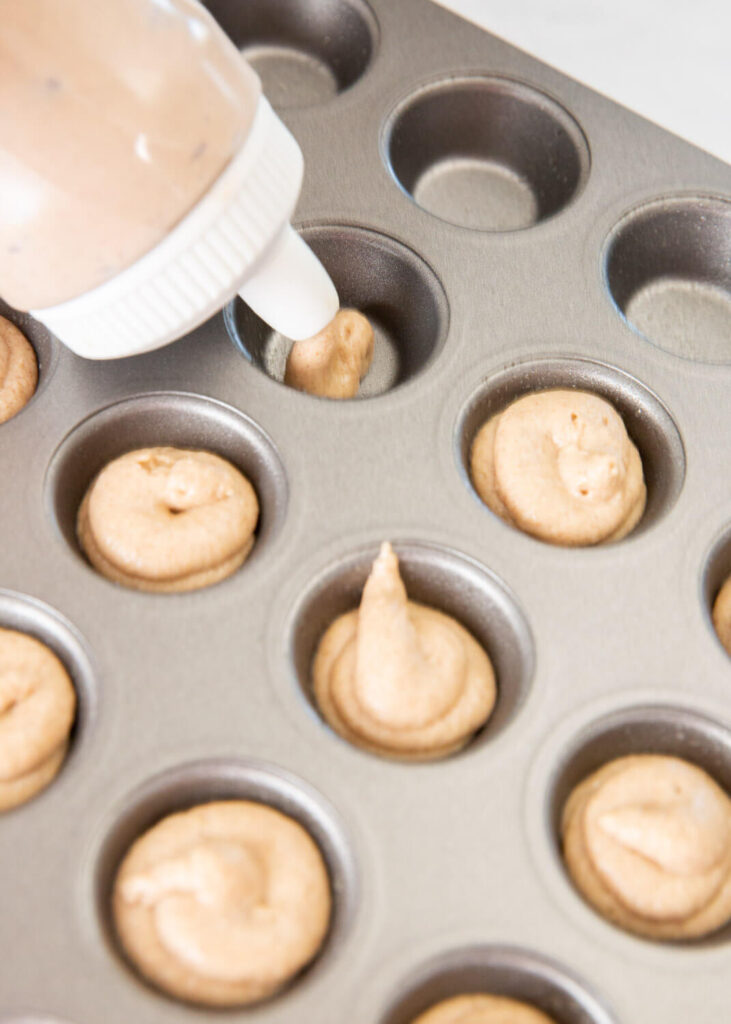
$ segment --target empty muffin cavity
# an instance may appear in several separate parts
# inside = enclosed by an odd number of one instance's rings
[[[204,0],[206,6],[261,77],[264,94],[277,108],[300,107],[322,103],[349,88],[364,74],[371,60],[377,39],[376,21],[366,3],[360,0],[248,0],[244,3],[232,3],[227,0]]]
[[[555,962],[528,950],[499,946],[473,946],[450,952],[425,964],[404,980],[398,993],[380,1019],[378,1024],[411,1024],[421,1014],[439,1002],[464,993],[486,993],[513,998],[535,1007],[560,1024],[615,1024],[615,1019],[592,992],[578,979]]]
[[[71,679],[76,696],[75,714],[69,737],[69,746],[57,776],[51,782],[48,788],[52,789],[60,775],[69,776],[80,770],[81,754],[90,735],[97,711],[97,692],[96,677],[90,654],[84,641],[71,624],[51,607],[34,598],[0,589],[0,627],[22,633],[32,637],[44,644],[58,657]]]
[[[411,250],[391,238],[365,229],[350,227],[322,226],[307,229],[300,232],[329,272],[338,291],[342,306],[356,309],[368,317],[375,335],[371,367],[361,382],[357,397],[369,398],[391,390],[420,373],[443,346],[448,326],[448,305],[443,289],[431,268]],[[273,331],[238,298],[225,309],[225,321],[232,340],[248,359],[279,383],[284,381],[286,365],[292,342]]]
[[[123,400],[93,414],[71,431],[56,450],[49,465],[45,485],[47,507],[69,546],[81,555],[76,532],[78,511],[89,485],[100,470],[120,455],[139,448],[166,446],[207,451],[226,459],[244,474],[256,492],[260,511],[253,549],[244,565],[251,565],[278,531],[285,517],[287,498],[287,488],[284,470],[273,443],[255,423],[239,412],[214,400],[192,395],[169,393],[153,393]]]
[[[476,77],[453,78],[424,87],[402,103],[389,118],[384,142],[387,161],[397,182],[424,210],[455,225],[485,231],[510,231],[527,228],[558,213],[576,196],[588,176],[589,150],[578,124],[558,103],[532,87],[506,78]]]
[[[565,871],[561,848],[561,822],[564,808],[571,793],[582,781],[609,762],[630,755],[658,754],[682,759],[704,770],[723,789],[731,795],[731,733],[723,726],[700,714],[685,708],[661,705],[628,708],[612,712],[585,726],[561,754],[548,779],[545,810],[550,846],[561,867]],[[686,940],[694,945],[715,945],[731,938],[731,924],[705,938]]]
[[[660,520],[673,505],[681,490],[685,471],[685,455],[680,435],[670,414],[656,395],[634,378],[620,370],[587,359],[547,358],[513,365],[490,376],[478,386],[461,411],[455,435],[456,453],[462,475],[482,504],[471,478],[470,459],[473,443],[482,425],[523,396],[543,391],[574,389],[595,394],[609,402],[623,420],[627,433],[640,454],[647,492],[645,510],[639,523],[631,533],[636,536]]]
[[[613,231],[607,244],[605,258],[605,275],[608,288],[616,307],[635,330],[664,350],[689,359],[713,363],[731,363],[731,201],[711,197],[677,197],[652,202],[628,214]]]
[[[109,952],[127,962],[117,934],[112,912],[112,893],[118,868],[133,843],[159,821],[174,813],[215,801],[246,800],[274,808],[300,824],[315,842],[325,862],[330,884],[332,907],[329,930],[317,956],[287,987],[302,984],[325,970],[350,929],[358,899],[357,871],[348,839],[333,808],[320,794],[306,783],[277,767],[243,759],[202,761],[177,767],[151,779],[130,795],[111,821],[96,851],[93,875],[93,896],[99,928]]]
[[[534,660],[533,643],[529,627],[514,597],[498,579],[478,563],[452,550],[427,542],[394,542],[400,571],[409,599],[451,616],[470,633],[486,652],[492,663],[497,687],[497,701],[486,723],[470,742],[470,748],[496,736],[508,726],[526,698],[532,678]],[[358,607],[364,586],[378,552],[378,545],[373,545],[356,551],[323,570],[313,581],[299,600],[291,616],[288,629],[290,658],[295,677],[307,700],[317,709],[313,691],[313,662],[320,640],[337,617]]]

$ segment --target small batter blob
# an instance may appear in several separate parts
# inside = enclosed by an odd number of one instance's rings
[[[470,458],[470,476],[481,499],[505,522],[544,541],[564,546],[586,546],[619,541],[632,531],[641,519],[647,499],[641,458],[616,410],[606,400],[594,394],[573,390],[549,390],[523,396],[484,423],[473,442]]]
[[[132,845],[118,870],[112,895],[115,926],[127,955],[147,979],[173,997],[209,1006],[228,1007],[245,1005],[272,995],[308,964],[319,951],[329,928],[332,900],[328,873],[319,847],[299,823],[269,806],[244,799],[206,803],[163,818]]]
[[[7,421],[23,408],[35,392],[38,379],[38,368],[34,349],[17,327],[7,319],[0,317],[0,423]]]
[[[359,609],[340,616],[331,624],[320,642],[313,665],[314,695],[324,717],[336,732],[355,745],[382,756],[414,760],[441,758],[462,748],[491,715],[496,699],[495,675],[489,657],[473,636],[451,616],[409,600],[399,572],[398,559],[389,543],[383,544],[365,585]]]
[[[338,399],[352,398],[357,394],[360,382],[371,366],[374,347],[374,334],[371,325],[365,316],[353,309],[341,309],[328,326],[312,338],[294,344],[287,359],[284,381],[289,386],[313,395]]]
[[[0,629],[0,811],[7,810],[27,801],[47,786],[57,774],[66,756],[76,708],[76,693],[67,671],[56,655],[44,644],[29,635],[11,629]]]
[[[563,852],[570,875],[580,892],[599,913],[624,929],[651,938],[663,940],[697,938],[718,930],[731,919],[731,799],[704,770],[680,758],[650,754],[625,756],[607,763],[575,787],[564,808],[562,823]]]
[[[536,1008],[524,1002],[508,997],[489,994],[477,993],[459,995],[439,1002],[415,1019],[411,1024],[557,1024],[554,1020]]]
[[[79,543],[93,566],[105,577],[135,589],[160,592],[181,592],[211,585],[230,575],[246,560],[253,546],[259,508],[255,490],[243,474],[226,460],[210,452],[166,447],[138,449],[115,459],[102,469],[87,491],[76,518]]]

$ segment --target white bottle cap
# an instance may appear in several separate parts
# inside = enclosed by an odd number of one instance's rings
[[[72,350],[85,358],[102,359],[118,358],[155,349],[177,339],[214,314],[238,292],[263,320],[286,336],[298,341],[314,335],[333,319],[339,307],[338,295],[325,269],[290,225],[302,182],[303,160],[299,145],[262,95],[247,140],[206,194],[157,246],[109,281],[73,299],[32,312]]]

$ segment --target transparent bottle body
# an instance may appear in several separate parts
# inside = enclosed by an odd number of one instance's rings
[[[109,280],[155,246],[207,191],[248,136],[260,95],[260,81],[210,15],[194,0],[0,0],[0,297],[19,309],[41,309],[69,300]]]

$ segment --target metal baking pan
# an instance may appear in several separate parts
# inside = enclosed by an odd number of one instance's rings
[[[142,983],[119,953],[108,918],[109,888],[115,868],[129,841],[163,814],[205,799],[233,795],[265,799],[300,818],[319,840],[330,866],[335,896],[333,927],[319,959],[278,998],[224,1017],[260,1024],[406,1024],[431,1002],[462,990],[490,989],[534,1001],[563,1024],[719,1024],[730,1015],[729,929],[694,944],[657,944],[625,934],[598,917],[575,892],[561,865],[556,828],[562,800],[575,782],[605,760],[634,750],[677,753],[701,764],[731,791],[731,663],[712,632],[708,605],[731,564],[731,500],[728,441],[731,431],[731,171],[724,164],[424,0],[217,0],[208,5],[235,42],[248,52],[305,152],[307,174],[297,224],[328,266],[345,302],[362,308],[377,325],[377,360],[359,401],[314,400],[281,385],[284,347],[238,302],[167,349],[106,365],[79,360],[25,316],[8,314],[26,330],[40,358],[40,388],[25,410],[0,428],[0,622],[35,633],[59,651],[74,676],[81,704],[71,754],[57,781],[38,798],[0,819],[0,1018],[4,1024],[112,1024],[220,1021],[223,1014],[176,1003]],[[395,764],[350,747],[323,724],[309,697],[309,665],[318,637],[334,615],[356,603],[370,561],[384,538],[395,543],[413,597],[454,613],[486,644],[498,670],[499,700],[491,723],[461,754],[431,765]],[[648,489],[647,513],[633,536],[614,546],[577,550],[553,548],[509,528],[475,498],[464,463],[479,423],[523,392],[546,386],[582,386],[612,399],[642,454]],[[86,564],[73,537],[76,510],[87,483],[107,460],[135,446],[168,443],[211,448],[241,466],[256,486],[263,510],[254,554],[238,573],[213,588],[174,597],[139,593],[108,583]]]

